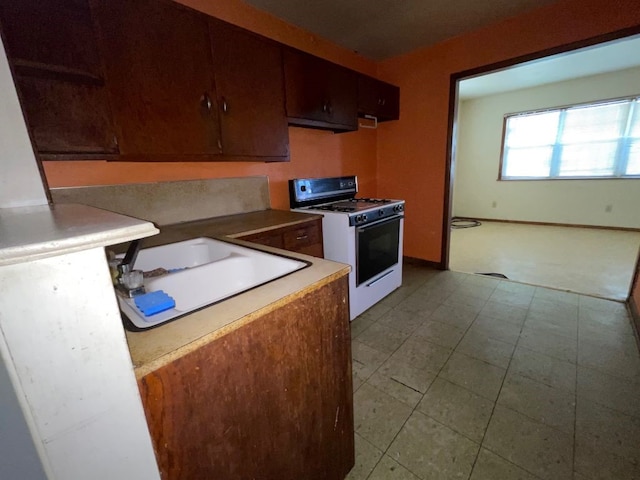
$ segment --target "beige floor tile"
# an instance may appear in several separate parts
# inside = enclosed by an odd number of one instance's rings
[[[628,355],[619,347],[613,348],[609,346],[604,346],[587,341],[581,341],[579,345],[578,364],[589,367],[617,377],[623,378],[640,386],[640,357],[636,354]]]
[[[447,348],[454,348],[459,342],[466,331],[462,329],[451,325],[435,321],[427,320],[413,333],[413,337],[425,340]]]
[[[390,354],[394,352],[409,336],[409,334],[389,327],[376,322],[358,336],[358,341],[379,351]]]
[[[613,301],[606,298],[601,298],[589,296],[581,296],[579,304],[580,308],[584,308],[599,311],[611,313],[626,313],[627,311],[625,305],[619,301]]]
[[[365,381],[366,379],[362,378],[359,374],[354,371],[352,375],[352,383],[353,393],[355,393]]]
[[[557,430],[532,420],[521,414],[497,404],[482,445],[500,456],[530,472],[544,479],[554,480],[571,478],[572,470],[573,438]]]
[[[485,333],[470,329],[465,335],[456,348],[455,351],[506,369],[508,366],[515,347],[514,344],[508,343],[492,338]]]
[[[412,294],[416,290],[412,287],[406,286],[403,285],[382,299],[379,303],[382,306],[390,307],[392,308],[396,306],[405,299]]]
[[[383,455],[382,451],[371,444],[356,433],[354,436],[355,446],[355,464],[354,466],[347,476],[345,480],[366,480],[380,459]]]
[[[495,289],[502,282],[501,278],[491,276],[476,274],[469,274],[464,281],[464,285],[478,285]]]
[[[468,390],[438,377],[432,384],[417,408],[421,412],[454,430],[479,443],[481,442],[492,412],[494,403]]]
[[[523,347],[519,345],[514,352],[512,360],[509,369],[510,373],[516,373],[553,387],[566,389],[574,393],[576,382],[576,365],[568,362],[563,361]]]
[[[459,286],[454,293],[465,295],[483,300],[487,300],[495,290],[499,282],[492,280],[487,277],[477,276],[469,276],[466,281]]]
[[[586,439],[576,438],[574,469],[581,474],[583,479],[598,480],[635,480],[640,479],[640,465],[633,463],[614,453],[600,448],[595,441]]]
[[[559,317],[563,317],[572,320],[578,320],[578,306],[576,305],[548,298],[534,297],[529,306],[529,313]]]
[[[481,308],[473,307],[466,305],[441,305],[430,315],[429,319],[433,321],[437,321],[465,329],[473,322]]]
[[[533,225],[512,224],[483,221],[482,226],[474,228],[452,230],[450,250],[450,269],[464,272],[496,272],[505,274],[509,279],[533,285],[540,285],[580,293],[624,300],[627,296],[640,241],[640,233],[610,230]]]
[[[392,360],[387,360],[367,381],[367,383],[386,393],[413,408],[418,404],[434,379],[435,374],[426,370],[419,370],[411,367],[403,363]]]
[[[365,380],[389,358],[389,354],[377,350],[361,342],[354,340],[352,343],[352,369],[354,373],[359,375],[361,379]]]
[[[519,338],[522,326],[497,318],[479,315],[469,329],[467,330],[467,334],[471,333],[482,334],[499,341],[515,345]]]
[[[635,465],[640,465],[640,419],[613,410],[588,400],[584,400],[579,395],[576,410],[576,438],[594,443],[595,447],[615,454],[626,459]]]
[[[531,303],[532,299],[532,295],[527,292],[516,292],[499,289],[496,290],[489,299],[490,301],[499,303],[519,308],[528,308]]]
[[[420,479],[404,467],[385,454],[375,468],[368,480],[420,480]]]
[[[357,317],[352,321],[350,322],[351,334],[351,338],[354,339],[358,337],[362,332],[368,328],[374,323],[375,323],[375,319],[365,313]]]
[[[441,304],[442,300],[421,294],[419,290],[406,298],[396,306],[396,308],[407,312],[418,313],[423,316],[427,316],[437,308]]]
[[[615,312],[608,312],[580,307],[579,312],[580,329],[591,332],[595,334],[616,335],[624,335],[633,334],[633,328],[627,311]]]
[[[443,305],[447,305],[456,307],[460,306],[464,306],[473,309],[477,312],[481,310],[485,305],[487,300],[483,298],[479,298],[470,294],[461,292],[458,289],[454,292],[442,302]]]
[[[404,426],[388,450],[387,454],[421,478],[426,479],[467,479],[470,473],[479,448],[479,445],[419,412],[414,412]]]
[[[535,480],[538,478],[495,454],[485,448],[481,448],[479,455],[474,466],[470,480]]]
[[[430,312],[416,312],[404,310],[401,309],[402,302],[400,305],[392,309],[383,315],[378,319],[378,323],[402,332],[408,335],[414,332],[418,327],[424,323]]]
[[[515,281],[502,280],[496,288],[497,290],[501,290],[509,292],[522,294],[526,294],[532,297],[534,294],[537,287],[531,285],[527,285],[523,283],[519,283]]]
[[[602,335],[598,336],[594,336],[589,334],[579,334],[578,339],[578,353],[586,347],[587,349],[593,346],[616,351],[619,355],[623,355],[632,357],[636,357],[640,356],[640,352],[638,348],[638,343],[634,336],[618,336],[620,337]],[[580,356],[578,358],[580,361]]]
[[[575,293],[547,288],[537,287],[535,291],[534,296],[536,298],[546,299],[555,302],[566,303],[577,306],[579,302],[579,296],[581,295]]]
[[[354,395],[354,423],[355,431],[370,443],[384,452],[391,443],[411,413],[412,408],[381,391],[365,383],[359,389]]]
[[[516,411],[532,419],[558,429],[572,436],[574,431],[575,411],[575,395],[569,391],[555,388],[516,374],[507,376],[501,390],[497,403]]]
[[[576,339],[578,335],[578,320],[574,317],[568,317],[562,316],[558,317],[547,314],[535,313],[532,312],[527,315],[524,326],[542,331],[552,336],[557,334]]]
[[[391,358],[411,366],[420,370],[428,370],[437,374],[451,354],[451,349],[423,340],[413,337],[409,337],[394,353]]]
[[[460,353],[454,352],[442,369],[439,375],[443,378],[451,382],[468,389],[485,398],[494,402],[498,395],[506,370],[497,366],[470,357]]]
[[[480,315],[481,316],[499,319],[520,326],[524,323],[527,312],[527,308],[524,308],[506,304],[496,301],[490,299],[481,310]]]
[[[640,385],[618,377],[614,377],[605,373],[586,367],[578,366],[578,376],[577,381],[578,395],[578,399],[583,399],[598,403],[614,410],[640,418]]]
[[[389,305],[382,302],[379,302],[364,312],[363,314],[375,320],[379,318],[384,314],[393,308]]]
[[[576,363],[577,357],[577,339],[563,336],[558,333],[552,334],[551,332],[530,327],[525,323],[517,345],[558,359],[567,362]]]

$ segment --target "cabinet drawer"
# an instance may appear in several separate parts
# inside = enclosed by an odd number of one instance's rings
[[[244,240],[260,244],[313,256],[323,258],[323,247],[322,226],[321,219],[308,221],[294,226],[281,227],[259,233],[238,237]]]
[[[284,245],[282,233],[278,231],[271,231],[240,237],[244,240],[264,245],[283,249]]]
[[[290,230],[283,232],[284,242],[284,248],[288,250],[299,251],[299,249],[318,243],[322,243],[322,241],[319,224],[315,224],[306,225]]]

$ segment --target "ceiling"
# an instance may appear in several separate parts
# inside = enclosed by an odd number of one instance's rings
[[[360,54],[374,60],[381,60],[395,56],[457,36],[544,5],[555,3],[556,0],[350,0],[243,0],[248,4]]]
[[[459,85],[459,98],[463,100],[504,92],[588,76],[631,68],[640,66],[640,35],[585,48],[572,52],[553,56],[519,65],[500,71],[461,81]]]

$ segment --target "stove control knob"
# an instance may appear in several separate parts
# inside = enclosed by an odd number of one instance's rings
[[[362,215],[358,215],[355,217],[356,223],[361,223],[362,221]]]
[[[385,210],[381,209],[379,210],[378,211],[378,216],[381,217],[384,215],[384,211]]]
[[[401,204],[394,206],[393,209],[396,213],[397,212],[403,211],[404,208],[402,204]]]
[[[362,221],[365,222],[367,221],[367,216],[368,215],[364,214],[362,216]]]

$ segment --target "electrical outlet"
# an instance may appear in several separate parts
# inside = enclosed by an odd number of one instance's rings
[[[495,201],[493,201],[491,206],[493,207],[491,208],[496,208],[497,206],[497,202]]]
[[[605,210],[605,212],[609,213],[613,212],[612,211],[613,206],[611,205],[606,205]]]

